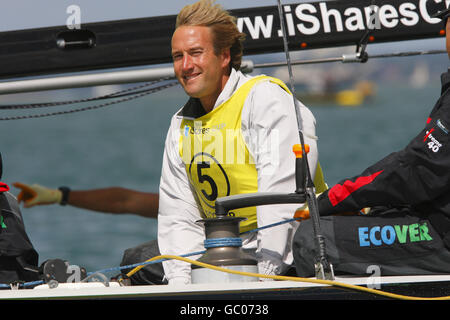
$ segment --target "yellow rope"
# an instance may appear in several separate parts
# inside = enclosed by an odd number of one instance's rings
[[[289,281],[303,282],[321,284],[345,288],[364,292],[396,299],[409,300],[450,300],[450,296],[434,297],[418,297],[402,295],[387,292],[355,285],[348,284],[336,281],[315,279],[297,277],[268,275],[233,270],[208,264],[182,257],[173,255],[160,255],[147,260],[146,262],[163,259],[171,259],[183,261],[191,264],[210,269],[239,275],[278,280]],[[126,275],[130,277],[144,267],[146,265],[142,265],[135,268]]]

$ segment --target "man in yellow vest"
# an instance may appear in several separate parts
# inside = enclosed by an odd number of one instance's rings
[[[249,77],[240,72],[243,35],[236,26],[235,19],[213,1],[201,0],[182,9],[177,18],[176,29],[172,38],[172,52],[175,75],[190,99],[172,118],[165,145],[159,196],[158,241],[161,254],[180,255],[204,250],[203,243],[205,237],[203,227],[195,222],[200,219],[214,216],[214,203],[217,198],[237,194],[259,192],[293,192],[295,188],[295,158],[291,147],[300,142],[292,95],[286,85],[277,79],[265,76]],[[284,274],[293,263],[291,248],[292,237],[299,222],[293,222],[241,236],[244,248],[255,254],[260,273],[273,275]],[[247,208],[234,211],[236,215],[247,218],[241,225],[242,232],[292,218],[297,205],[279,205]],[[314,117],[306,107],[300,104],[306,145],[310,145],[309,162],[312,176],[315,176],[318,158]],[[177,260],[163,262],[166,277],[170,283],[190,283],[191,265]]]
[[[295,189],[295,158],[291,147],[299,142],[298,130],[292,95],[284,83],[277,79],[265,76],[249,77],[239,71],[242,56],[244,35],[236,27],[235,18],[209,0],[203,0],[182,9],[177,20],[177,27],[172,39],[172,51],[175,74],[190,98],[186,104],[172,119],[165,146],[159,200],[157,194],[140,192],[122,188],[109,188],[93,190],[71,190],[65,186],[56,190],[37,185],[13,184],[22,190],[18,197],[26,207],[45,204],[60,203],[97,211],[115,213],[133,213],[146,217],[155,218],[158,211],[158,242],[152,241],[126,251],[122,263],[126,265],[145,261],[153,255],[159,255],[158,246],[161,253],[179,255],[204,250],[203,244],[204,234],[202,227],[194,222],[200,219],[214,216],[215,199],[229,195],[258,192],[281,192],[292,193]],[[294,222],[242,236],[244,248],[253,252],[257,259],[260,273],[273,275],[285,273],[292,264],[291,241],[299,222]],[[242,232],[292,218],[298,205],[279,205],[247,208],[234,211],[236,215],[248,218],[240,224]],[[321,192],[326,189],[317,160],[318,156],[315,132],[315,120],[311,112],[300,102],[305,143],[310,146],[309,167],[315,180],[316,191]],[[165,278],[171,283],[190,283],[190,265],[175,260],[164,263]],[[132,284],[166,284],[160,263],[147,266],[132,277]]]

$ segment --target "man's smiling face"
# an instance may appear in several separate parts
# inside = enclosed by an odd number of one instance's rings
[[[228,49],[216,54],[213,43],[213,35],[209,27],[201,26],[180,26],[174,33],[172,39],[172,52],[174,71],[178,80],[188,95],[195,98],[199,98],[206,110],[211,103],[213,105],[223,88],[228,78],[230,57]]]

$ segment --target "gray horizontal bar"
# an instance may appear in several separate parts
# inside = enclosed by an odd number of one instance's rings
[[[164,68],[143,69],[135,70],[115,71],[90,74],[63,76],[45,78],[20,80],[0,82],[0,94],[9,94],[30,92],[74,88],[89,87],[107,85],[133,83],[175,78],[173,67],[162,67]],[[253,62],[248,60],[242,62],[242,68],[244,72],[251,72],[253,68]]]

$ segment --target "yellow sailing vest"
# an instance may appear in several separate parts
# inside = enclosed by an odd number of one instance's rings
[[[254,193],[258,192],[257,175],[254,159],[249,152],[241,132],[241,115],[243,106],[250,91],[258,82],[269,80],[277,84],[289,93],[289,89],[281,80],[266,76],[258,76],[247,81],[225,102],[208,113],[195,119],[183,119],[180,128],[181,133],[179,153],[186,166],[186,172],[205,217],[210,218],[215,216],[215,199],[222,197],[232,195],[248,193]],[[257,227],[256,206],[234,210],[234,216],[248,218],[240,223],[240,228],[241,233]],[[322,172],[318,165],[315,183],[317,179],[316,188],[324,189],[324,182]]]

